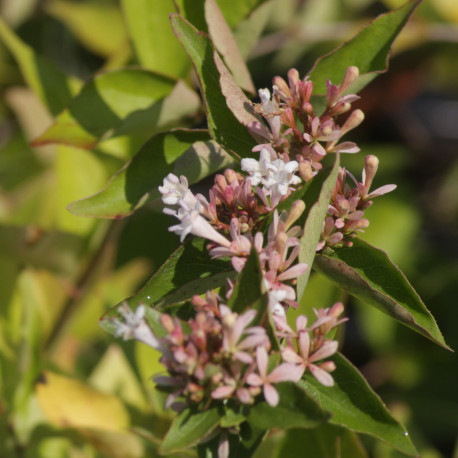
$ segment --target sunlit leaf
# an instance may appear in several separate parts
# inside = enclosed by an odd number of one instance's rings
[[[0,17],[0,38],[15,58],[27,83],[47,107],[53,115],[58,114],[68,103],[79,88],[81,83],[76,78],[67,76],[51,63],[44,58],[36,54],[32,48],[19,39]]]
[[[111,431],[121,431],[128,427],[130,423],[128,412],[119,399],[115,396],[102,393],[79,381],[46,370],[36,383],[36,392],[41,408],[51,423],[61,427],[86,428],[92,428]]]
[[[169,14],[176,11],[173,0],[122,0],[122,5],[130,35],[139,61],[145,68],[176,78],[185,76],[191,67],[191,63],[171,30],[169,18]]]
[[[239,123],[227,105],[226,100],[220,89],[218,73],[213,56],[214,49],[208,36],[199,31],[185,19],[178,15],[171,15],[172,27],[177,37],[193,62],[196,71],[198,75],[200,88],[205,101],[209,130],[213,138],[225,148],[237,155],[244,155],[254,147],[254,141],[248,133],[246,128]]]
[[[319,194],[312,205],[307,210],[307,218],[304,226],[303,235],[300,240],[299,262],[305,263],[309,266],[306,272],[298,278],[297,289],[297,295],[299,302],[303,294],[309,278],[316,252],[316,248],[320,239],[322,228],[327,212],[330,199],[335,186],[339,167],[339,155],[337,154],[333,167],[323,182],[320,189]],[[312,183],[309,188],[313,191],[314,188]]]
[[[378,249],[359,239],[354,239],[352,247],[346,247],[336,248],[333,253],[319,255],[316,259],[316,268],[344,289],[362,300],[375,306],[385,313],[442,346],[448,348],[440,332],[434,319],[404,275],[383,251]]]
[[[45,4],[46,11],[64,23],[78,38],[87,48],[94,52],[103,56],[109,56],[114,53],[127,42],[127,36],[122,15],[120,9],[116,5],[109,3],[96,3],[87,1],[73,2],[66,0],[51,0]]]
[[[358,92],[379,74],[387,70],[389,57],[392,45],[421,0],[410,0],[398,9],[381,15],[360,31],[354,38],[340,46],[336,50],[325,56],[318,59],[309,74],[314,85],[314,94],[326,94],[326,80],[329,79],[332,83],[337,84],[341,82],[348,66],[357,66],[360,72],[360,77],[354,82],[349,90],[353,92]]]
[[[92,372],[88,380],[91,386],[105,393],[114,395],[120,398],[125,402],[133,406],[140,411],[147,411],[148,404],[137,376],[133,370],[126,357],[120,347],[116,345],[111,345],[100,359],[97,365]]]
[[[197,130],[176,130],[169,132],[161,133],[154,136],[145,144],[129,163],[114,175],[103,190],[94,195],[72,203],[68,208],[71,213],[81,216],[89,216],[103,218],[118,218],[126,216],[145,203],[160,196],[158,186],[163,185],[163,180],[171,171],[180,177],[181,173],[186,176],[190,184],[197,182],[231,162],[229,155],[210,139],[207,131]]]
[[[342,426],[356,432],[372,435],[409,455],[418,455],[405,429],[392,417],[379,397],[370,387],[365,379],[349,361],[339,354],[335,354],[331,359],[335,362],[337,369],[332,373],[335,383],[333,387],[326,387],[321,384],[311,375],[307,375],[306,381],[299,382],[310,396],[324,409],[332,414],[330,422],[336,425]]]
[[[100,139],[112,129],[119,128],[130,117],[138,117],[140,112],[149,119],[151,129],[155,127],[161,113],[163,100],[172,90],[174,86],[174,81],[146,70],[135,68],[110,71],[96,76],[84,85],[80,93],[71,101],[69,105],[56,119],[53,125],[32,143],[36,146],[51,143],[61,143],[89,149],[93,148]],[[134,131],[135,123],[131,127]]]

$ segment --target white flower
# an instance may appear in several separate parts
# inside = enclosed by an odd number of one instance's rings
[[[281,159],[278,159],[268,164],[269,175],[264,184],[265,187],[272,191],[278,192],[282,197],[289,193],[289,186],[301,183],[301,178],[293,174],[298,170],[298,161],[290,161],[286,163]]]
[[[301,178],[293,174],[298,171],[299,165],[297,161],[290,161],[286,163],[281,159],[276,159],[272,160],[272,155],[268,149],[262,148],[260,152],[260,157],[259,161],[249,158],[242,159],[241,164],[242,169],[250,174],[251,185],[255,186],[262,184],[266,191],[270,191],[272,201],[275,202],[274,206],[279,202],[282,197],[288,195],[290,186],[301,183]]]
[[[267,177],[269,173],[268,165],[271,161],[271,154],[268,149],[262,148],[260,152],[260,157],[259,162],[252,158],[245,158],[241,160],[241,169],[249,173],[250,175],[250,181],[253,186],[257,186],[258,184],[262,182],[263,178]]]
[[[163,181],[163,185],[158,188],[162,195],[162,201],[167,205],[178,205],[179,202],[184,196],[188,191],[188,182],[185,176],[181,176],[179,180],[175,174],[170,173]]]
[[[180,220],[180,224],[169,227],[169,231],[174,232],[178,235],[180,235],[180,241],[183,242],[184,238],[190,233],[199,237],[205,238],[225,247],[230,247],[230,242],[213,228],[208,221],[203,218],[200,214],[201,203],[196,201],[194,208],[189,208],[183,200],[179,202],[181,207],[176,213],[175,216]]]
[[[113,324],[116,326],[115,335],[117,337],[122,336],[124,340],[133,338],[146,344],[155,349],[163,350],[162,345],[144,319],[146,311],[146,307],[142,304],[138,306],[134,313],[127,304],[124,304],[118,309],[124,320],[122,321],[117,319],[113,320]]]

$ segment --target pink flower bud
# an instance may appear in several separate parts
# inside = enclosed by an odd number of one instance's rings
[[[357,67],[355,66],[351,66],[347,68],[345,75],[340,85],[339,86],[339,91],[341,95],[359,76],[359,71]]]
[[[285,231],[286,231],[291,227],[294,222],[298,220],[303,213],[306,207],[305,202],[301,200],[296,200],[291,206],[291,208],[287,218],[285,222]],[[300,170],[300,163],[299,165],[299,172]]]
[[[310,162],[306,161],[304,161],[299,163],[299,173],[302,179],[306,182],[313,178],[313,171]]]

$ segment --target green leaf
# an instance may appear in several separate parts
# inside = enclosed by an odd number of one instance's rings
[[[227,105],[226,100],[221,90],[219,79],[219,73],[214,60],[214,50],[211,42],[207,35],[197,30],[194,26],[181,16],[175,14],[171,16],[172,27],[177,37],[193,62],[199,81],[201,92],[204,98],[208,121],[209,131],[213,138],[224,147],[233,152],[238,156],[243,156],[252,149],[255,143],[244,126],[239,123]]]
[[[316,401],[307,392],[304,388],[293,382],[285,382],[275,385],[280,397],[279,403],[275,408],[263,401],[258,403],[251,408],[248,418],[248,422],[256,429],[267,430],[273,428],[313,428],[324,422],[329,420],[330,414],[321,408]]]
[[[148,141],[133,158],[133,159],[113,176],[103,190],[94,195],[72,203],[68,206],[68,210],[76,215],[104,218],[120,218],[130,214],[139,207],[149,201],[160,196],[158,189],[168,173],[172,172],[178,175],[184,174],[188,179],[188,183],[192,184],[213,173],[220,168],[228,165],[231,161],[229,155],[210,139],[207,131],[199,130],[176,130],[168,132],[157,134]]]
[[[399,268],[392,262],[386,253],[359,239],[354,239],[352,247],[336,248],[333,253],[317,255],[314,267],[351,294],[375,306],[385,313],[442,346],[449,349],[442,336],[433,317]]]
[[[170,257],[148,281],[145,286],[132,297],[126,300],[132,308],[142,303],[150,305],[157,303],[161,299],[173,292],[177,293],[180,290],[187,287],[198,279],[207,279],[208,283],[202,282],[199,283],[199,289],[194,288],[191,294],[203,294],[210,288],[214,288],[215,284],[211,276],[225,272],[231,272],[232,270],[229,264],[223,261],[211,259],[205,247],[206,241],[202,239],[193,238],[177,249]],[[226,276],[218,276],[218,278],[225,281]]]
[[[221,416],[216,407],[200,412],[190,408],[187,408],[183,411],[175,418],[160,447],[160,453],[168,453],[192,446],[199,442],[203,438],[207,436],[218,426]]]
[[[326,216],[330,199],[336,183],[337,176],[339,169],[339,155],[337,154],[334,164],[322,184],[317,198],[307,212],[307,218],[305,222],[303,235],[300,240],[299,262],[308,264],[309,267],[305,273],[298,278],[297,289],[297,296],[299,302],[306,287],[315,256],[316,252],[316,248],[319,242],[322,230],[323,222]],[[316,186],[311,184],[309,196],[316,193]],[[306,204],[310,205],[308,201]]]
[[[335,363],[337,368],[333,373],[335,384],[331,387],[326,387],[321,384],[311,375],[306,375],[306,380],[299,382],[310,396],[317,401],[322,408],[333,414],[329,422],[336,425],[346,427],[352,431],[371,435],[383,441],[409,455],[418,455],[405,428],[392,417],[377,394],[373,392],[365,379],[352,364],[341,355],[337,353],[331,358]]]
[[[360,72],[360,77],[351,85],[350,92],[358,92],[377,76],[377,74],[385,72],[388,67],[388,61],[392,45],[421,0],[411,0],[398,9],[379,16],[363,29],[353,38],[329,54],[318,59],[309,73],[314,85],[314,93],[319,94],[326,94],[326,80],[330,79],[335,85],[341,82],[348,66],[357,66]]]
[[[264,293],[262,289],[262,271],[258,254],[254,248],[253,248],[249,256],[243,269],[240,274],[231,296],[228,302],[228,306],[236,313],[242,313],[248,308],[254,308],[259,312],[264,312],[264,310],[260,310],[253,304],[261,305],[261,299]]]
[[[171,30],[169,18],[169,14],[176,11],[173,0],[121,0],[128,28],[138,59],[142,66],[156,72],[176,78],[184,77],[189,71],[191,67],[191,63]]]
[[[127,36],[122,15],[118,6],[114,4],[106,3],[102,4],[85,1],[78,2],[73,2],[66,0],[51,0],[44,5],[47,12],[61,21],[69,28],[88,49],[102,56],[109,56],[115,53],[121,48],[127,44]]]
[[[282,457],[288,457],[301,456],[304,451],[304,444],[307,444],[307,453],[310,457],[331,458],[340,457],[363,458],[367,458],[368,456],[355,433],[346,429],[327,424],[323,424],[316,428],[310,430],[306,429],[294,429],[286,431],[285,436],[281,441],[275,456],[279,458]]]
[[[28,85],[48,108],[53,115],[58,114],[69,102],[74,94],[78,91],[81,84],[76,78],[69,77],[62,72],[50,62],[35,53],[32,48],[21,41],[0,17],[0,38],[5,45],[13,55],[17,62],[21,70],[23,76]]]
[[[70,103],[68,107],[56,119],[53,125],[33,142],[34,147],[50,143],[62,143],[88,149],[92,149],[102,137],[108,134],[117,135],[108,131],[120,128],[132,118],[137,122],[130,124],[129,132],[135,132],[138,123],[142,128],[147,121],[151,130],[157,127],[163,107],[164,99],[174,88],[174,81],[149,71],[135,68],[116,70],[98,75],[85,84],[81,91]],[[126,133],[125,126],[122,133]]]
[[[230,71],[241,88],[253,94],[255,93],[255,88],[249,72],[244,60],[241,55],[233,34],[218,6],[216,0],[205,0],[205,16],[210,36],[216,48],[223,58]]]

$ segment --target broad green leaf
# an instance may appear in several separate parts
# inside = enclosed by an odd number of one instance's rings
[[[319,94],[326,94],[326,79],[330,79],[332,83],[337,84],[341,82],[348,66],[355,66],[359,68],[360,76],[351,87],[351,92],[358,92],[380,73],[386,71],[388,66],[388,60],[393,43],[421,0],[411,0],[398,9],[379,16],[349,41],[345,43],[329,54],[318,59],[309,74],[314,84],[314,93]]]
[[[45,4],[46,11],[53,16],[63,22],[88,49],[102,56],[109,56],[117,52],[119,48],[125,46],[127,40],[127,36],[123,19],[120,9],[115,4],[105,3],[96,3],[87,1],[73,2],[66,0],[51,0]]]
[[[69,77],[62,72],[50,62],[35,53],[32,48],[20,40],[0,17],[0,38],[5,45],[13,55],[19,66],[26,82],[48,108],[53,115],[57,115],[68,104],[72,97],[78,90],[81,83],[75,78]]]
[[[263,313],[265,311],[253,306],[255,303],[259,305],[264,292],[262,286],[262,272],[258,254],[253,248],[239,277],[231,296],[228,302],[228,306],[235,312],[241,314],[248,308],[255,308],[259,312]]]
[[[94,195],[72,203],[68,208],[74,215],[107,218],[119,218],[129,215],[140,206],[151,200],[160,196],[158,188],[163,182],[168,173],[172,172],[178,175],[185,174],[190,184],[197,182],[224,166],[228,165],[231,161],[229,157],[209,136],[207,131],[199,130],[176,130],[154,135],[140,150],[131,161],[113,176],[103,190]]]
[[[442,336],[433,317],[399,268],[390,259],[386,253],[359,239],[354,239],[352,247],[337,248],[331,253],[321,254],[316,257],[315,267],[342,288],[358,298],[375,306],[385,313],[442,346],[449,349]]]
[[[83,250],[83,240],[75,235],[69,233],[58,231],[44,231],[36,227],[32,226],[25,227],[0,225],[0,252],[2,256],[7,256],[12,259],[23,264],[32,266],[36,268],[45,269],[62,274],[69,274],[74,272],[78,261],[78,256]]]
[[[53,125],[33,142],[34,147],[50,143],[62,143],[88,149],[93,148],[102,137],[108,134],[110,130],[119,128],[131,119],[130,131],[134,133],[138,123],[142,128],[148,118],[150,130],[154,129],[161,114],[164,98],[172,92],[175,83],[170,79],[139,68],[131,68],[111,71],[96,76],[84,85],[80,93],[71,101],[69,105],[56,119]],[[131,117],[137,122],[132,123]]]
[[[307,452],[310,457],[331,458],[339,457],[358,458],[367,458],[368,456],[357,436],[354,432],[329,424],[325,424],[313,429],[295,429],[286,431],[285,437],[281,441],[274,458],[301,456],[304,452],[305,443]]]
[[[324,410],[318,404],[307,392],[304,388],[293,382],[285,382],[275,385],[280,397],[279,403],[275,408],[263,401],[258,403],[249,410],[248,422],[254,427],[261,430],[267,430],[273,428],[280,428],[284,429],[293,428],[313,428],[329,420],[330,414]]]
[[[129,32],[139,61],[143,67],[175,78],[184,77],[190,70],[191,64],[184,51],[174,36],[170,26],[169,14],[176,11],[173,0],[121,0]]]
[[[211,259],[205,247],[206,242],[202,239],[193,238],[177,249],[170,257],[148,281],[143,288],[126,301],[131,307],[135,307],[141,303],[152,305],[169,294],[183,289],[192,285],[196,285],[196,280],[201,279],[206,279],[208,284],[204,281],[198,283],[199,289],[193,288],[191,294],[204,294],[208,289],[216,287],[213,276],[224,272],[230,274],[232,270],[228,262]],[[220,275],[217,278],[225,283],[225,277]]]
[[[123,351],[118,345],[112,344],[101,357],[97,365],[92,372],[88,380],[92,387],[105,393],[114,395],[130,405],[135,407],[140,412],[144,412],[148,410],[148,404],[138,378]]]
[[[190,408],[186,408],[175,418],[160,447],[160,453],[168,453],[192,446],[199,442],[203,438],[209,435],[219,424],[221,416],[216,407],[200,412]]]
[[[307,213],[307,218],[304,225],[303,235],[300,240],[299,262],[308,264],[309,267],[305,273],[298,278],[297,289],[297,295],[298,301],[300,301],[306,287],[315,256],[318,243],[321,235],[323,223],[326,216],[330,199],[336,183],[337,176],[339,169],[339,155],[337,154],[334,164],[332,168],[322,184],[318,197],[309,209]]]
[[[239,50],[233,34],[219,8],[216,0],[205,0],[205,16],[210,36],[216,48],[223,58],[227,66],[233,75],[240,87],[253,94],[255,93],[255,88],[249,72]]]
[[[56,178],[56,182],[54,190],[56,207],[55,212],[56,225],[61,230],[80,235],[87,235],[94,227],[98,222],[93,219],[77,217],[69,212],[66,207],[70,202],[95,192],[103,186],[109,176],[104,165],[97,156],[86,150],[63,145],[57,146],[57,157],[54,163],[54,167]]]
[[[320,407],[332,413],[330,423],[347,428],[352,431],[371,435],[383,441],[409,455],[418,455],[406,430],[392,417],[379,397],[372,390],[364,378],[351,363],[338,353],[331,358],[335,362],[337,369],[332,373],[335,383],[333,387],[324,387],[311,375],[306,375],[306,381],[299,382],[310,396],[317,401]]]
[[[199,79],[200,88],[205,101],[209,131],[213,138],[225,148],[235,153],[238,157],[244,156],[251,150],[255,143],[244,126],[239,123],[227,105],[226,100],[221,90],[219,82],[219,75],[213,56],[214,49],[208,36],[198,30],[184,18],[178,15],[171,15],[172,27],[177,37],[192,60]]]

